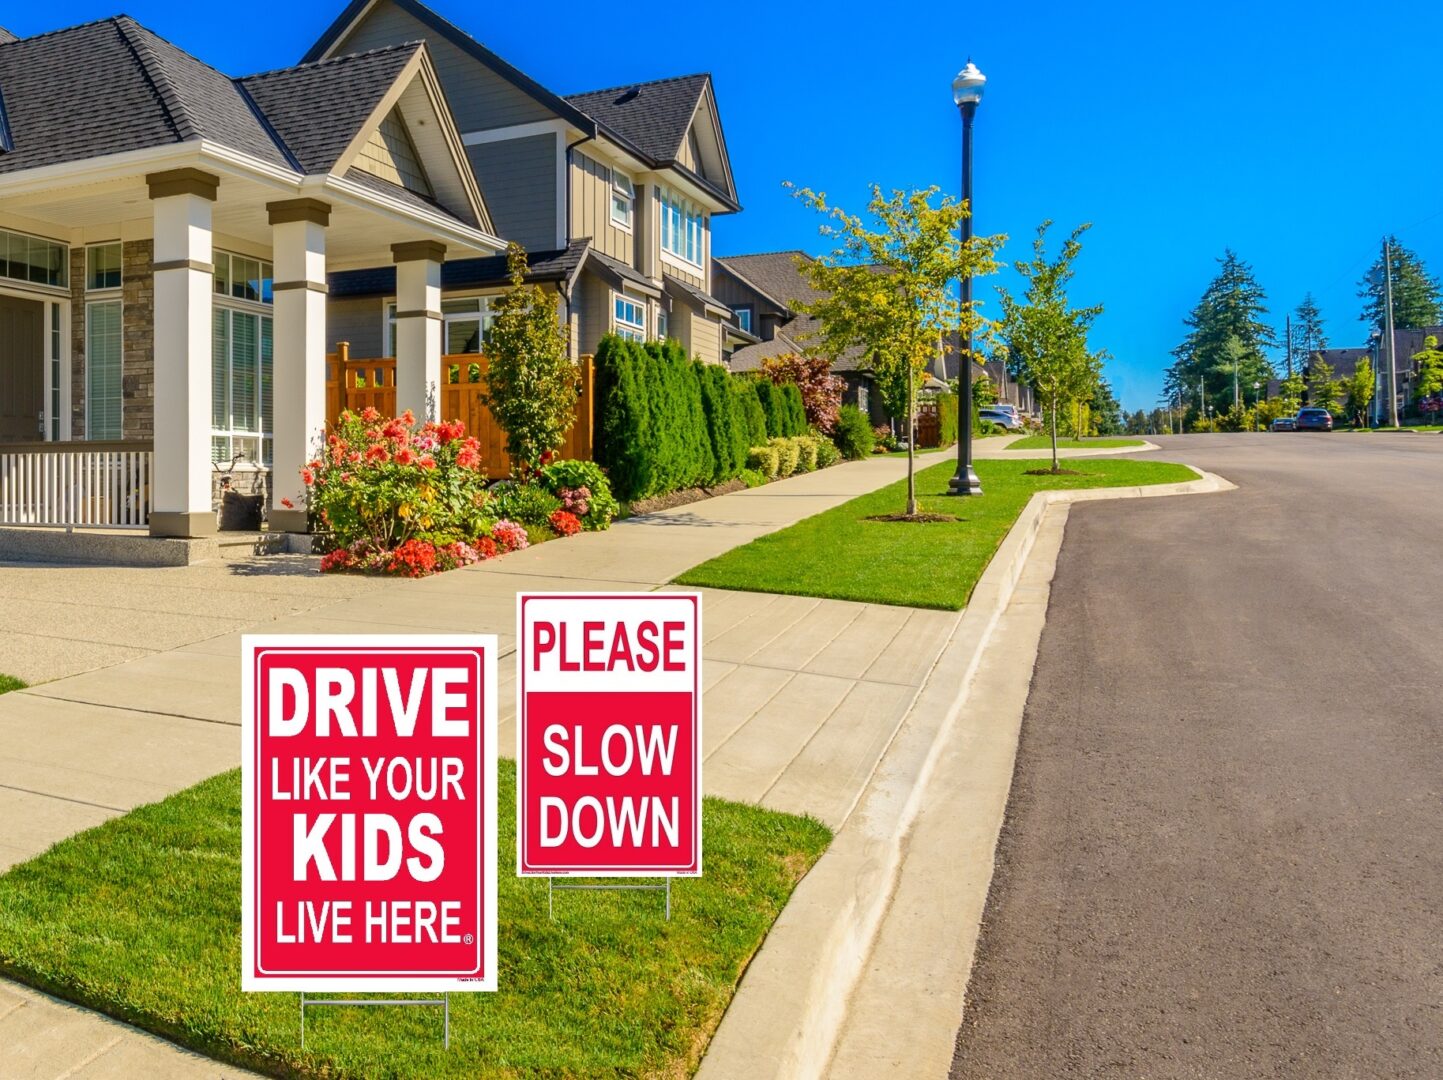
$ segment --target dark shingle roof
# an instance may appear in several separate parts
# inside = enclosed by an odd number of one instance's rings
[[[711,308],[730,314],[730,308],[720,300],[701,289],[681,279],[665,273],[663,279],[664,288],[669,292],[702,309]]]
[[[0,171],[10,172],[206,138],[281,166],[289,164],[286,157],[232,81],[124,16],[120,16],[0,45],[0,91],[4,97],[14,149],[0,157]]]
[[[678,159],[698,103],[710,80],[708,74],[696,74],[570,95],[565,100],[621,136],[658,163],[674,163]]]
[[[403,70],[424,45],[414,42],[243,78],[237,82],[247,92],[307,173],[328,173]]]
[[[488,287],[506,284],[510,280],[505,255],[447,262],[442,267],[442,290]],[[565,250],[529,253],[527,281],[535,283],[572,280],[586,255],[590,240],[573,240]],[[396,288],[395,266],[332,273],[329,278],[329,295],[333,297],[393,296]]]
[[[813,257],[796,250],[748,255],[716,257],[713,261],[743,284],[784,310],[793,313],[785,323],[785,335],[795,346],[789,351],[814,352],[821,326],[813,316],[793,312],[792,303],[810,303],[822,295],[809,284],[797,261],[811,262]],[[836,371],[856,370],[863,367],[864,352],[859,346],[846,351],[832,362]]]
[[[594,250],[590,252],[589,259],[597,268],[610,273],[613,277],[631,285],[651,295],[659,295],[660,291],[654,282],[630,265],[598,251]]]

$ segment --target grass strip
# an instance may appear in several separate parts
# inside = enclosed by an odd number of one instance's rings
[[[1065,463],[1084,475],[1028,476],[1026,471],[1046,467],[1049,462],[1034,460],[984,460],[974,463],[985,494],[961,499],[946,496],[948,480],[956,469],[950,460],[917,473],[918,493],[925,510],[957,515],[957,522],[906,523],[867,520],[905,510],[905,481],[900,481],[755,540],[690,569],[676,579],[683,585],[777,593],[957,611],[965,606],[979,577],[1032,494],[1042,490],[1151,485],[1195,480],[1196,474],[1185,466],[1160,461],[1093,458]]]
[[[1057,444],[1058,449],[1118,449],[1144,446],[1144,440],[1128,438],[1088,438],[1080,439],[1059,437]],[[1045,450],[1051,452],[1051,438],[1045,434],[1033,434],[1008,445],[1007,450]]]
[[[673,920],[666,922],[657,893],[558,893],[556,921],[547,918],[547,883],[506,872],[515,841],[513,815],[500,814],[498,993],[452,995],[452,1049],[442,1050],[440,1017],[435,1009],[319,1009],[307,1017],[307,1050],[299,1046],[298,994],[240,992],[240,776],[232,771],[59,843],[49,851],[0,877],[0,972],[50,993],[105,1012],[211,1056],[279,1076],[308,1078],[686,1076],[693,1072],[745,969],[794,888],[831,840],[829,830],[812,820],[708,798],[704,807],[706,876],[673,884]],[[498,806],[514,806],[514,762],[500,763]]]

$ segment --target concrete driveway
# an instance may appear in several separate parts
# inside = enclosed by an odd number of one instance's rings
[[[1210,497],[1075,506],[1068,525],[1025,717],[1012,795],[952,1077],[1436,1077],[1443,1074],[1443,653],[1438,626],[1443,594],[1443,436],[1336,434],[1159,437],[1160,454],[1226,475],[1240,490]]]

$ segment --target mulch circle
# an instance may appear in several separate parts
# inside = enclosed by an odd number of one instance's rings
[[[924,512],[920,512],[915,514],[894,514],[869,516],[864,520],[882,522],[928,523],[943,522],[956,522],[963,520],[953,515]]]

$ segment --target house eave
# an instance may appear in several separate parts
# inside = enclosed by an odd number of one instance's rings
[[[506,241],[482,229],[473,227],[440,211],[428,212],[393,199],[341,176],[309,177],[303,188],[325,193],[323,197],[378,212],[398,222],[415,222],[424,225],[432,237],[487,256],[505,251]]]

